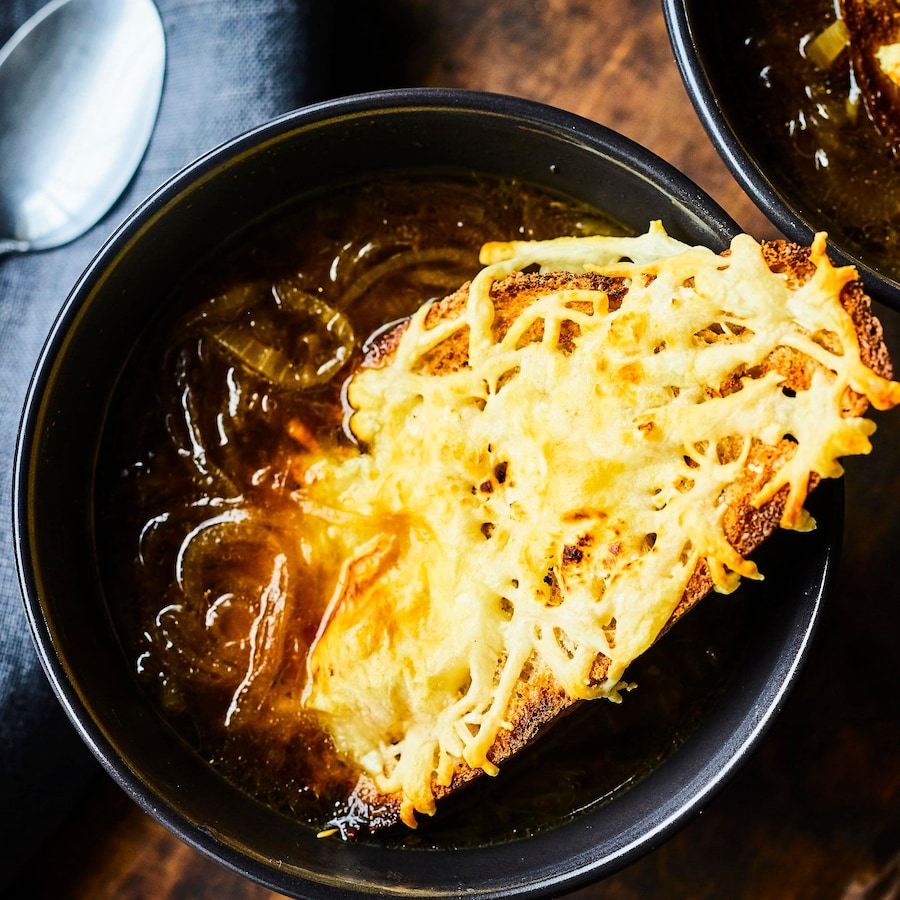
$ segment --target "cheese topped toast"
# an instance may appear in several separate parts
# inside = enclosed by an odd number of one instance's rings
[[[733,592],[741,579],[762,577],[747,555],[779,527],[802,530],[814,527],[803,502],[820,478],[840,477],[842,456],[869,452],[874,423],[862,416],[869,404],[883,410],[900,402],[880,328],[853,268],[832,266],[820,235],[811,248],[738,236],[725,254],[681,244],[655,223],[645,235],[488,244],[482,251],[483,270],[468,284],[378,336],[345,387],[349,426],[362,452],[340,462],[324,458],[310,464],[307,495],[319,508],[334,509],[332,536],[341,564],[332,597],[309,652],[303,701],[361,773],[356,792],[375,812],[373,828],[435,812],[435,801],[481,773],[491,774],[573,704],[595,698],[621,699],[629,664],[710,591]]]

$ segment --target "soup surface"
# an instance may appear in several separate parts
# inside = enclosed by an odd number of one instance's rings
[[[809,49],[816,39],[836,18],[833,0],[773,0],[769,3],[729,5],[721,18],[720,50],[718,54],[736,130],[772,180],[807,220],[875,269],[897,279],[900,272],[900,164],[889,139],[878,132],[865,107],[851,72],[850,57],[846,48],[826,57],[828,64]]]
[[[97,484],[98,545],[110,603],[135,670],[162,714],[222,774],[249,794],[319,829],[328,826],[354,837],[367,813],[346,800],[356,777],[300,703],[307,654],[331,593],[335,564],[292,493],[305,476],[296,460],[316,445],[341,454],[359,452],[344,428],[340,387],[369,336],[432,298],[445,296],[478,272],[478,250],[484,241],[623,231],[598,212],[522,184],[475,177],[426,181],[401,178],[359,186],[292,206],[223,249],[176,290],[158,327],[137,350],[116,397],[104,437]],[[554,824],[616,794],[667,756],[687,734],[726,679],[753,591],[744,590],[725,604],[706,603],[638,662],[630,674],[640,686],[622,705],[595,702],[574,713],[494,779],[486,778],[443,805],[416,833],[378,836],[380,841],[459,846],[508,839]]]

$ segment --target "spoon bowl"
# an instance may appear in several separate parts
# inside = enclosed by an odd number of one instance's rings
[[[0,52],[0,254],[50,249],[75,239],[101,219],[129,184],[144,154],[155,123],[161,97],[165,65],[165,40],[161,20],[152,0],[53,0],[19,28]]]

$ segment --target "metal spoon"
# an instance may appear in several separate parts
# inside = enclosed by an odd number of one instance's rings
[[[0,52],[0,255],[55,247],[77,238],[102,218],[130,182],[144,154],[157,117],[165,67],[165,42],[162,24],[153,0],[53,0],[19,28]]]

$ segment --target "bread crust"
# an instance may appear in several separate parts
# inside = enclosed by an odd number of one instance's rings
[[[900,10],[894,0],[841,0],[841,15],[850,33],[850,52],[854,74],[869,114],[879,131],[890,140],[896,152],[900,147],[900,86],[884,72],[876,56],[878,49],[882,46],[900,42]]]
[[[750,554],[778,529],[789,492],[788,484],[759,508],[752,502],[781,462],[793,450],[790,441],[784,440],[774,447],[757,443],[752,447],[742,477],[726,489],[727,512],[724,522],[725,537],[742,556]],[[511,727],[500,731],[487,757],[498,766],[533,742],[548,727],[582,701],[570,697],[538,657],[531,658],[504,717]],[[491,295],[496,311],[492,326],[495,338],[500,339],[524,308],[546,293],[567,288],[601,290],[608,294],[610,310],[618,309],[628,291],[626,280],[594,273],[582,274],[561,273],[539,274],[520,272],[492,284]],[[893,372],[881,329],[861,282],[855,280],[844,287],[840,300],[853,322],[860,344],[862,362],[877,374],[889,380]],[[762,242],[763,257],[771,270],[783,274],[793,287],[808,282],[816,270],[809,248],[785,241]],[[400,822],[400,795],[384,795],[365,774],[354,787],[353,800],[373,812],[367,829],[377,831]],[[783,386],[798,391],[808,388],[814,369],[821,365],[806,355],[779,348],[764,361],[763,370],[777,370],[784,378]],[[454,371],[467,364],[468,333],[464,328],[440,344],[439,351],[424,359],[422,370],[435,375]],[[700,561],[691,576],[681,599],[661,633],[670,628],[713,589],[713,579],[705,560]],[[389,363],[409,322],[403,321],[381,335],[367,347],[362,367],[381,367]],[[433,304],[426,316],[426,328],[459,315],[467,301],[469,284]],[[436,801],[453,793],[483,773],[460,762],[448,785],[432,784]],[[869,406],[867,398],[848,389],[843,412],[845,416],[860,416]],[[604,677],[608,660],[601,656],[595,661],[592,677],[600,682]],[[740,389],[737,373],[718,388],[721,395]],[[808,487],[813,491],[819,479],[813,474]],[[529,339],[540,340],[538,330]]]

